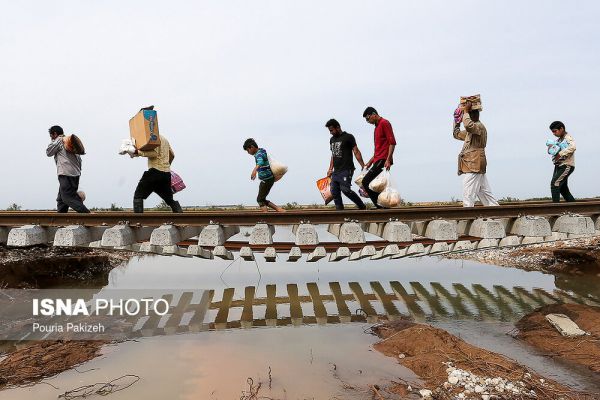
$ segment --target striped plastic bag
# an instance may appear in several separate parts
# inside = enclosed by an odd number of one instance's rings
[[[174,194],[181,191],[186,188],[186,186],[182,179],[176,172],[172,171],[171,172],[171,189],[173,194]]]

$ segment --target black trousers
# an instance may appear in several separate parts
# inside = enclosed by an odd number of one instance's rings
[[[560,202],[560,196],[562,195],[566,202],[572,202],[576,201],[570,192],[568,185],[568,179],[570,175],[574,172],[575,167],[566,165],[555,165],[554,171],[551,182],[551,190],[552,198],[553,202]]]
[[[380,193],[374,191],[369,188],[369,184],[382,172],[386,161],[382,159],[375,162],[371,167],[369,171],[364,177],[362,183],[364,189],[373,203],[377,208],[384,208],[377,204],[377,200]]]
[[[274,177],[260,182],[259,186],[259,190],[257,198],[258,205],[262,207],[267,205],[268,202],[267,197],[274,183]]]
[[[359,209],[365,209],[366,207],[358,194],[351,189],[351,183],[353,175],[353,170],[343,170],[341,171],[334,171],[331,176],[330,188],[337,210],[343,210],[344,206],[342,198],[342,193],[353,202],[354,202]]]
[[[82,200],[77,193],[78,189],[80,176],[74,176],[58,175],[59,189],[56,201],[57,201],[57,211],[60,213],[64,213],[68,212],[69,207],[79,213],[90,213],[89,209],[84,204]]]
[[[165,172],[152,168],[144,172],[136,188],[134,195],[134,200],[139,199],[146,200],[152,193],[156,193],[160,198],[164,200],[166,204],[170,206],[174,203],[173,194],[171,188],[171,176],[170,172]]]

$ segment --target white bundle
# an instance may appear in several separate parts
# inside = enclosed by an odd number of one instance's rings
[[[389,171],[385,171],[386,173],[386,185],[383,191],[379,195],[377,201],[378,204],[383,207],[390,208],[399,206],[401,201],[399,191],[392,186],[392,181],[389,175]]]
[[[378,198],[377,203],[383,207],[391,208],[399,205],[401,200],[399,192],[395,189],[391,187],[387,187],[384,191],[379,194]]]
[[[123,139],[119,150],[119,154],[124,155],[124,154],[128,154],[132,157],[133,157],[136,150],[136,148],[134,144],[134,140],[132,139],[133,138]]]
[[[389,171],[385,170],[384,170],[374,179],[373,179],[369,185],[369,188],[374,191],[379,193],[383,192],[386,187],[388,183],[388,179]]]
[[[269,164],[272,172],[274,176],[275,181],[277,181],[282,178],[284,174],[288,171],[288,167],[284,164],[274,159],[270,156],[268,156]]]
[[[356,178],[354,182],[359,186],[362,186],[362,182],[365,176],[368,171],[362,170],[364,171],[361,171],[360,175]]]

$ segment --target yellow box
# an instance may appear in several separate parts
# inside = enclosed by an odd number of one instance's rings
[[[482,111],[481,97],[479,93],[475,95],[469,96],[461,96],[460,99],[460,104],[463,105],[468,101],[472,103],[472,109]]]
[[[137,149],[144,151],[148,151],[160,146],[160,140],[157,115],[157,112],[153,110],[141,110],[129,121],[130,131],[130,135],[134,142]]]

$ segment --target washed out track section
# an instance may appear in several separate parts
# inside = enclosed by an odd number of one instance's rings
[[[328,261],[394,258],[473,250],[494,247],[517,246],[552,241],[600,235],[600,200],[590,200],[573,203],[526,202],[504,204],[497,207],[481,207],[467,208],[452,206],[414,207],[380,210],[346,210],[339,212],[332,210],[293,210],[282,213],[264,213],[256,211],[218,211],[187,212],[179,214],[156,212],[143,213],[105,212],[90,214],[39,212],[0,212],[0,244],[22,247],[51,243],[55,246],[72,246],[97,247],[192,257],[233,259],[235,253],[245,260],[254,260],[256,251],[264,254],[265,261],[270,262],[283,258],[293,263],[305,255],[308,262],[317,261],[327,257]],[[279,243],[274,237],[276,230],[289,232],[293,240]],[[247,241],[240,241],[238,237],[241,229],[250,229]],[[320,238],[319,231],[323,226],[332,240]]]
[[[226,288],[218,293],[214,290],[205,290],[199,298],[194,299],[192,292],[163,293],[161,297],[170,303],[169,313],[161,317],[125,319],[123,324],[133,326],[133,337],[144,337],[188,333],[212,330],[263,327],[296,326],[306,324],[334,324],[356,322],[376,323],[380,321],[402,319],[411,319],[417,321],[455,319],[464,320],[514,321],[537,308],[549,304],[567,303],[600,306],[600,299],[571,294],[556,288],[552,292],[535,288],[528,290],[521,287],[509,288],[499,285],[488,288],[480,284],[465,285],[458,283],[444,285],[438,282],[423,284],[419,282],[402,283],[398,281],[384,282],[374,281],[367,284],[356,282],[330,282],[326,285],[309,282],[304,285],[290,284],[282,285],[268,284],[263,287],[248,286],[239,291],[234,288]],[[264,297],[257,297],[256,293],[266,293]],[[42,341],[43,337],[38,335],[34,339]],[[24,336],[22,340],[33,339]]]

